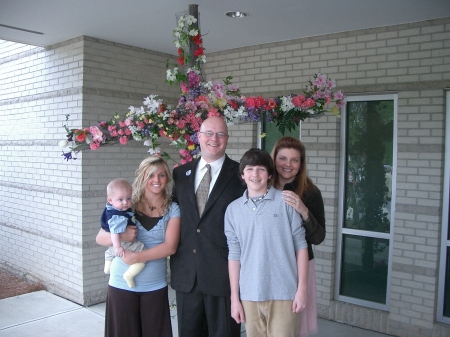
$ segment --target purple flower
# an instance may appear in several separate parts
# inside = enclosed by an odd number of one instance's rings
[[[188,79],[189,87],[194,88],[192,87],[197,87],[201,81],[201,78],[196,72],[192,71],[188,73]]]
[[[70,152],[64,153],[63,151],[62,156],[64,156],[64,159],[68,161],[71,159],[75,160],[78,158],[73,158],[72,156],[72,152]]]

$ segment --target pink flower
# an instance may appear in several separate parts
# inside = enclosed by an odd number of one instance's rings
[[[110,132],[111,137],[117,137],[118,136],[118,132],[115,130],[114,130]]]
[[[89,130],[92,136],[93,141],[95,142],[99,142],[103,141],[103,132],[96,126],[91,126]]]
[[[302,95],[297,95],[299,96],[295,96],[292,98],[292,102],[295,107],[297,107],[301,106],[301,104],[305,101],[305,97]]]
[[[119,138],[119,142],[123,145],[126,145],[128,142],[128,138],[125,136],[123,136]]]
[[[123,121],[119,121],[119,126],[122,127],[126,127],[125,123]]]
[[[141,129],[142,129],[146,126],[145,125],[143,122],[139,121],[135,123],[137,124],[136,125]]]
[[[190,151],[187,149],[181,149],[180,151],[179,149],[179,153],[182,157],[186,157],[190,155]]]
[[[129,135],[128,136],[132,134],[131,130],[129,129],[125,129],[125,135]]]
[[[327,82],[327,87],[330,89],[334,88],[336,85],[336,83],[334,79],[328,79]]]
[[[187,93],[189,92],[189,88],[187,84],[184,82],[180,82],[180,89],[182,93]]]
[[[211,107],[208,111],[208,119],[209,117],[213,117],[215,116],[220,117],[221,115],[217,108]]]
[[[246,107],[250,108],[251,107],[255,107],[256,103],[256,99],[254,97],[251,97],[247,98],[245,103]]]
[[[228,86],[228,90],[231,91],[237,91],[239,90],[239,86],[236,84],[231,84]]]
[[[126,126],[129,126],[133,124],[133,123],[132,119],[128,118],[127,118],[124,123],[125,123]]]
[[[262,108],[264,107],[266,103],[265,104],[265,100],[262,96],[258,96],[255,101],[255,104],[256,108]]]
[[[337,92],[333,94],[333,99],[336,100],[342,100],[344,98],[344,94],[340,91]]]
[[[326,75],[324,75],[319,73],[318,72],[317,77],[313,82],[313,85],[319,87],[319,88],[326,84],[327,82],[327,80]]]
[[[304,105],[306,108],[315,106],[316,104],[316,103],[312,98],[308,98],[304,103]]]
[[[179,120],[177,124],[177,127],[180,129],[184,129],[186,125],[186,121],[184,120]]]
[[[100,147],[100,143],[98,142],[91,142],[89,145],[91,150],[96,150]]]

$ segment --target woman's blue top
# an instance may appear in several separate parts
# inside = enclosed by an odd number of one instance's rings
[[[167,258],[163,258],[156,260],[147,261],[143,270],[134,278],[135,284],[134,288],[129,288],[123,277],[124,272],[128,269],[129,265],[125,264],[121,258],[117,257],[113,259],[110,271],[109,285],[116,288],[137,292],[147,292],[157,290],[167,286]],[[180,210],[178,204],[172,202],[167,212],[152,229],[148,231],[136,219],[137,229],[137,240],[144,244],[145,249],[149,249],[162,243],[165,241],[165,234],[168,221],[172,218],[180,217]]]

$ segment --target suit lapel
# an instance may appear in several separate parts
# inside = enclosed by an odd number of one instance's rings
[[[197,205],[195,193],[195,176],[199,160],[200,159],[198,159],[186,165],[185,171],[180,174],[184,174],[185,178],[183,178],[183,185],[186,187],[182,189],[187,194],[177,197],[185,198],[185,203],[190,204],[187,206],[192,208],[197,209]]]

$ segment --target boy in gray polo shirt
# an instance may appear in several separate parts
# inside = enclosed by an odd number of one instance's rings
[[[273,161],[268,153],[259,149],[251,149],[242,156],[239,171],[248,188],[242,197],[236,200],[229,205],[225,214],[225,232],[229,249],[228,261],[231,292],[231,314],[237,323],[245,322],[248,336],[297,336],[300,326],[300,312],[306,307],[306,299],[308,256],[304,230],[300,215],[282,199],[282,192],[268,185],[274,171]]]

